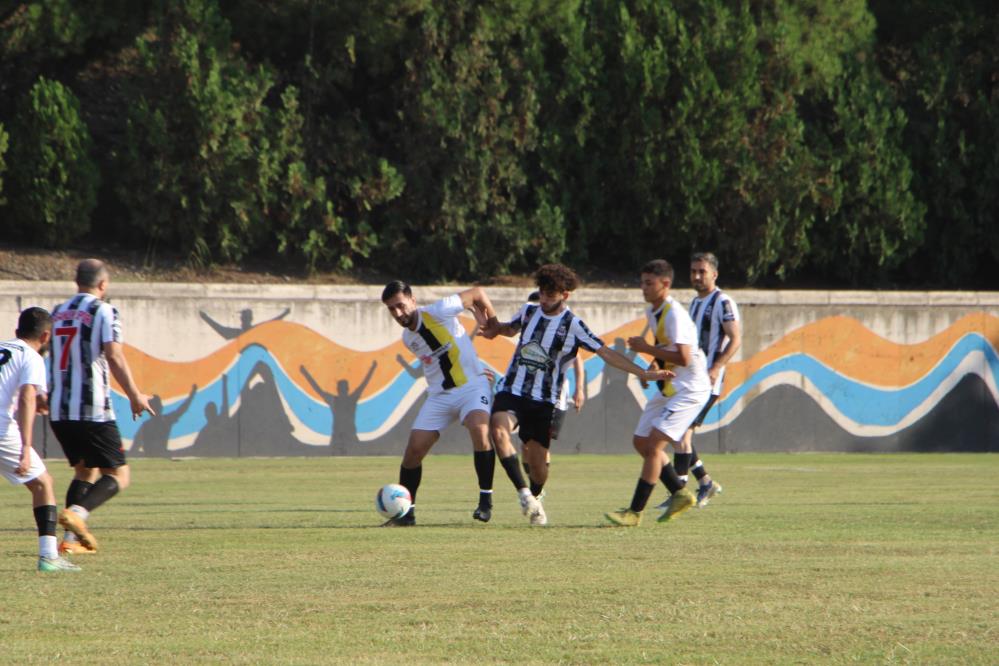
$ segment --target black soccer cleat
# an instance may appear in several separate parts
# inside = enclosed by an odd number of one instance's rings
[[[381,527],[399,527],[416,526],[415,511],[411,508],[406,514],[397,518],[390,519],[381,525]]]
[[[480,505],[473,511],[473,518],[482,522],[486,523],[490,521],[491,517],[491,512],[492,506]]]

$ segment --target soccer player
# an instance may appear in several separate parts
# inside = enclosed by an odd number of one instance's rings
[[[649,305],[647,316],[655,343],[651,344],[642,336],[634,336],[628,339],[628,347],[636,352],[651,355],[658,367],[671,369],[676,375],[671,379],[658,382],[659,392],[648,401],[634,433],[633,445],[643,459],[642,470],[629,507],[604,514],[609,521],[619,526],[637,526],[657,480],[662,478],[673,495],[669,505],[659,518],[659,522],[668,521],[697,502],[692,493],[682,485],[678,474],[664,452],[668,443],[689,462],[689,451],[684,450],[684,434],[707,402],[711,391],[704,355],[698,345],[694,325],[688,314],[669,293],[674,275],[672,267],[666,260],[656,259],[641,268],[641,287],[644,299]]]
[[[548,468],[545,461],[551,438],[554,412],[563,390],[565,372],[582,346],[593,352],[611,366],[636,375],[647,382],[666,377],[671,373],[644,370],[604,344],[565,304],[578,285],[578,278],[572,270],[562,264],[548,264],[540,268],[535,276],[540,295],[539,304],[526,303],[510,323],[487,325],[481,334],[488,339],[501,335],[511,337],[520,333],[518,344],[505,376],[503,388],[495,397],[490,429],[500,462],[519,493],[522,509],[532,525],[547,525],[547,516],[538,498],[548,478]],[[524,481],[510,435],[516,427],[529,464],[530,489]]]
[[[684,436],[684,443],[690,452],[689,469],[698,481],[697,508],[704,507],[715,494],[722,492],[722,486],[711,478],[692,444],[693,431],[701,425],[721,393],[726,366],[740,347],[742,337],[739,311],[735,301],[715,284],[719,275],[717,256],[710,252],[700,252],[692,255],[690,273],[691,283],[697,294],[691,303],[689,311],[698,334],[698,344],[705,356],[712,389],[708,402]],[[682,481],[686,483],[686,474],[679,471],[685,462],[679,453],[674,456],[674,465]],[[669,500],[659,507],[667,508]]]
[[[407,488],[412,496],[413,506],[404,516],[388,521],[385,526],[414,526],[416,497],[422,476],[422,462],[438,439],[442,430],[457,419],[468,429],[473,445],[473,460],[480,487],[478,506],[473,513],[473,519],[488,522],[491,517],[495,454],[489,439],[489,412],[492,402],[491,386],[469,336],[457,316],[466,310],[474,310],[478,319],[496,321],[495,310],[482,287],[474,287],[442,299],[428,306],[418,307],[410,286],[403,281],[392,281],[382,291],[382,301],[395,321],[403,328],[402,339],[405,346],[421,360],[427,385],[427,397],[414,422],[400,468],[399,483]]]
[[[52,321],[48,312],[42,308],[30,307],[20,313],[14,339],[0,342],[0,472],[12,485],[24,485],[31,493],[33,510],[39,537],[39,551],[38,570],[44,572],[79,571],[79,567],[60,556],[57,549],[56,528],[57,512],[52,479],[43,462],[31,446],[33,425],[39,405],[44,405],[44,396],[47,390],[46,373],[43,358],[51,335]]]
[[[553,414],[551,430],[551,439],[557,441],[568,411],[568,373],[565,373],[563,381],[563,385],[556,408]],[[585,402],[585,368],[581,357],[577,354],[573,360],[572,368],[575,375],[575,388],[572,401],[575,411],[579,412]],[[522,465],[526,474],[530,475],[530,467],[527,454],[528,442],[523,442],[522,446],[523,460]],[[528,297],[527,302],[535,304],[540,303],[540,292],[535,290]],[[545,451],[545,465],[550,468],[551,453],[550,448]],[[543,499],[540,492],[537,499]]]
[[[110,372],[128,396],[133,419],[145,412],[154,413],[147,396],[140,391],[133,378],[122,347],[122,328],[117,309],[104,301],[110,282],[109,271],[98,259],[84,259],[77,265],[76,278],[78,293],[54,309],[52,339],[50,419],[52,429],[74,471],[74,477],[67,492],[65,509],[59,514],[59,522],[67,532],[59,551],[73,553],[96,552],[98,542],[88,529],[87,521],[91,513],[129,485],[130,474],[111,402]]]

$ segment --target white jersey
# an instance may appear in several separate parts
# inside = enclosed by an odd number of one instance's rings
[[[504,379],[504,390],[522,397],[559,406],[561,397],[566,393],[566,373],[581,347],[594,353],[604,346],[602,340],[591,332],[582,320],[567,308],[558,314],[551,316],[545,315],[538,304],[528,303],[509,324],[521,332],[519,342]]]
[[[122,331],[117,309],[88,293],[79,293],[53,310],[50,417],[51,421],[81,421],[106,422],[115,420],[111,399],[111,387],[108,363],[104,354],[104,344],[111,342],[123,342]]]
[[[28,385],[34,385],[39,393],[47,392],[45,365],[41,355],[19,338],[0,342],[0,440],[20,437],[20,429],[16,420],[16,414],[21,387]]]
[[[737,305],[728,294],[724,293],[720,288],[717,288],[705,297],[695,297],[691,303],[689,311],[698,333],[698,343],[705,356],[708,369],[713,367],[716,357],[724,347],[728,339],[724,329],[724,324],[730,322],[740,322],[740,317]],[[722,368],[713,390],[713,394],[720,394],[726,368]]]
[[[681,391],[695,392],[710,389],[710,385],[704,353],[698,345],[696,330],[693,322],[688,314],[672,296],[668,296],[659,308],[654,310],[650,307],[646,312],[650,329],[654,334],[656,346],[669,351],[677,351],[677,344],[689,345],[691,349],[691,360],[687,366],[677,366],[655,358],[656,363],[660,368],[672,370],[676,376],[667,380],[656,382],[663,396],[670,397]]]
[[[405,328],[402,337],[404,345],[421,360],[428,387],[428,393],[434,394],[464,385],[484,373],[483,368],[472,342],[465,329],[458,319],[458,315],[465,310],[459,295],[455,294],[424,307],[417,308],[417,326],[415,331]]]

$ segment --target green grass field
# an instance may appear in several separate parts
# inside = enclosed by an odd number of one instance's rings
[[[546,502],[550,526],[530,529],[499,465],[493,522],[483,526],[470,518],[477,494],[471,456],[434,456],[426,461],[416,529],[380,529],[372,498],[380,485],[397,479],[397,458],[135,461],[132,488],[95,513],[90,523],[103,548],[98,555],[77,557],[83,573],[46,575],[34,571],[37,544],[26,491],[10,487],[0,503],[0,662],[7,663],[385,663],[970,663],[999,663],[999,455],[732,455],[711,457],[706,463],[726,490],[706,509],[689,511],[671,524],[657,525],[651,508],[639,529],[606,527],[601,513],[628,503],[639,468],[638,456],[556,456]],[[61,494],[70,475],[59,461],[49,461]]]

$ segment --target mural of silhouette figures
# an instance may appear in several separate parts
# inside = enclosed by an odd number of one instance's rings
[[[267,363],[259,360],[246,376],[240,396],[240,404],[236,416],[239,426],[239,454],[245,456],[328,455],[327,447],[304,444],[294,437],[294,428],[283,405],[281,395],[273,371]]]
[[[253,323],[253,314],[251,309],[244,309],[240,311],[240,327],[227,327],[212,319],[208,314],[203,311],[199,311],[199,314],[204,321],[223,338],[229,340],[234,339],[258,325]],[[267,321],[276,321],[284,318],[290,313],[290,309],[286,308],[283,312]]]
[[[168,444],[171,428],[181,418],[191,405],[197,392],[197,385],[192,385],[190,393],[183,403],[168,412],[164,412],[162,400],[159,395],[154,395],[149,402],[154,411],[154,415],[149,417],[138,430],[134,439],[130,453],[134,455],[140,454],[145,457],[164,456],[169,455]]]
[[[333,429],[330,442],[330,454],[335,455],[347,455],[351,452],[350,448],[359,444],[356,425],[356,409],[361,396],[372,377],[377,365],[377,361],[373,361],[366,375],[354,391],[350,391],[348,381],[342,379],[337,381],[337,390],[335,394],[324,391],[315,380],[304,365],[300,366],[300,371],[311,386],[328,405],[333,415]]]
[[[588,396],[587,407],[578,413],[568,410],[562,432],[554,447],[555,452],[601,453],[621,450],[620,442],[631,442],[633,423],[641,413],[641,408],[628,385],[628,374],[605,364],[600,373],[600,391],[594,396]],[[628,349],[624,339],[619,337],[614,340],[612,348],[633,362],[643,366],[641,359],[635,360],[636,354]]]
[[[228,378],[224,372],[221,376],[221,389],[222,393],[220,403],[208,402],[204,408],[205,424],[198,433],[192,446],[179,452],[184,455],[219,456],[234,456],[239,455],[239,429],[236,420],[229,415]]]

